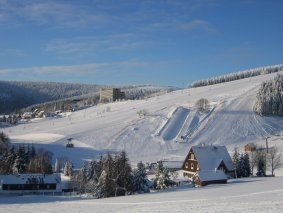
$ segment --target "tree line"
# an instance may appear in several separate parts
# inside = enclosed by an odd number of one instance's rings
[[[266,176],[266,171],[269,170],[271,171],[271,176],[275,176],[275,170],[276,170],[282,166],[282,156],[278,148],[276,147],[272,147],[267,150],[266,148],[258,147],[257,146],[256,150],[248,153],[247,152],[243,153],[240,154],[237,148],[235,147],[232,157],[232,159],[234,166],[237,178],[244,177],[248,177],[252,175],[253,175],[255,171],[257,176]]]
[[[28,145],[26,146],[22,145],[16,146],[11,144],[8,136],[4,133],[0,133],[0,174],[8,175],[9,174],[17,174],[34,173],[51,174],[53,173],[52,166],[52,161],[53,153],[42,148],[37,151],[33,145]]]
[[[97,104],[99,97],[99,89],[106,86],[100,85],[81,84],[71,83],[50,82],[6,81],[0,81],[0,114],[5,114],[17,112],[28,107],[39,108],[52,111],[59,110],[68,107],[73,100],[80,100],[82,105],[88,106]],[[137,99],[144,98],[152,94],[157,93],[163,90],[170,91],[174,90],[176,88],[166,87],[142,86],[126,86],[121,87],[129,99]]]
[[[253,69],[250,70],[237,72],[219,76],[204,80],[199,80],[192,83],[189,87],[198,87],[212,85],[226,82],[238,80],[242,79],[256,76],[261,75],[273,73],[281,71],[283,71],[283,65],[275,65],[273,66],[269,66]]]
[[[102,198],[120,196],[128,195],[138,193],[146,193],[150,192],[150,188],[160,190],[165,189],[174,184],[170,177],[169,171],[165,168],[161,162],[159,163],[155,172],[155,177],[153,181],[150,181],[147,176],[147,170],[145,165],[141,162],[138,163],[136,168],[132,169],[127,156],[125,152],[123,151],[119,153],[114,155],[108,154],[106,156],[102,156],[97,160],[93,159],[93,160],[85,162],[80,172],[72,177],[73,182],[74,181],[78,191],[81,193],[88,193],[92,194],[95,198]]]

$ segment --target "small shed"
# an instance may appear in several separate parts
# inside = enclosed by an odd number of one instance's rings
[[[247,152],[252,152],[256,151],[256,145],[253,143],[249,143],[244,146],[244,151]]]
[[[196,185],[201,186],[205,186],[211,184],[227,184],[227,177],[225,173],[221,170],[216,170],[214,171],[200,171],[196,173],[193,177],[193,180]]]

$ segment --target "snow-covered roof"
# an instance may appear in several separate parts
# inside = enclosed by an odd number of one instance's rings
[[[214,168],[218,168],[221,163],[222,162],[223,162],[229,171],[235,170],[234,169],[233,163],[229,154],[226,147],[224,146],[218,146],[212,145],[214,146],[193,146],[192,149],[199,164],[202,171],[211,171],[216,169]]]
[[[0,183],[3,184],[20,184],[45,183],[54,183],[58,184],[61,182],[61,178],[59,174],[46,175],[40,174],[21,174],[19,175],[0,175]]]
[[[162,161],[161,159],[161,163],[162,162],[164,167],[168,169],[181,169],[182,167],[183,161]]]
[[[217,170],[215,171],[201,171],[197,172],[195,176],[198,176],[199,177],[201,181],[210,181],[223,180],[227,180],[227,176],[225,174],[222,170]]]

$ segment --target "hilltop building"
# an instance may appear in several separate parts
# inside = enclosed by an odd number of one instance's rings
[[[123,92],[118,88],[101,88],[100,91],[100,103],[105,103],[112,102],[126,98],[125,97],[125,93]]]

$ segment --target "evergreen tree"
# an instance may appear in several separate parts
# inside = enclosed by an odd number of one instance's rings
[[[117,185],[116,184],[117,178],[115,174],[117,173],[116,168],[117,168],[115,162],[110,154],[109,154],[103,159],[102,168],[102,172],[99,178],[101,180],[99,181],[98,182],[98,191],[102,191],[101,192],[103,195],[103,197],[114,197],[115,195]]]
[[[91,192],[92,189],[88,190],[89,189],[88,184],[89,179],[88,176],[88,168],[89,162],[84,162],[83,166],[81,170],[77,176],[76,181],[79,188],[80,193]]]
[[[238,163],[236,169],[237,177],[240,178],[244,176],[244,158],[242,153],[239,158]]]
[[[125,195],[126,193],[127,192],[132,190],[132,182],[131,167],[129,163],[129,160],[127,156],[125,151],[122,151],[115,159],[115,166],[114,177],[116,185],[116,189],[115,196]]]
[[[134,169],[133,172],[133,191],[136,192],[141,193],[145,193],[149,192],[149,182],[147,178],[146,170],[144,164],[141,162],[140,161],[137,165],[137,169]]]
[[[58,164],[58,159],[56,159],[54,167],[54,171],[55,173],[59,173],[61,169],[59,163]]]
[[[26,170],[27,164],[26,166],[27,161],[25,153],[25,149],[22,145],[18,150],[16,154],[16,158],[14,162],[13,169],[13,173],[16,174],[22,174],[26,172]]]
[[[267,115],[282,115],[283,113],[283,96],[281,95],[283,90],[283,76],[278,74],[275,78],[269,81],[265,82],[262,83],[256,97],[256,101],[254,107],[254,111],[258,114],[262,116]]]
[[[156,177],[155,180],[156,189],[166,189],[169,184],[170,181],[169,176],[169,171],[165,168],[164,167],[162,162],[158,162],[157,166],[157,170],[155,176]]]
[[[251,173],[250,159],[248,153],[245,153],[243,158],[244,162],[243,171],[243,177],[249,177]]]
[[[73,174],[73,165],[71,161],[67,161],[65,164],[64,169],[64,175],[66,176],[70,176],[70,178]]]
[[[13,172],[13,167],[16,157],[15,148],[13,145],[12,148],[10,150],[6,150],[4,154],[3,155],[2,159],[0,161],[0,174],[12,174]]]
[[[95,196],[98,198],[104,198],[109,197],[110,194],[111,196],[111,192],[109,195],[109,182],[106,171],[104,169],[101,173],[101,174],[96,185]]]
[[[263,148],[259,148],[258,150],[257,148],[256,155],[256,159],[257,171],[256,175],[259,176],[265,176],[266,174],[266,153],[264,149]]]
[[[5,133],[1,132],[0,135],[0,157],[1,155],[1,154],[9,149],[10,144],[10,140],[9,138]]]
[[[236,170],[236,174],[238,178],[243,177],[247,177],[251,174],[251,170],[249,156],[247,153],[243,154],[239,154],[238,150],[235,146],[234,152],[232,158],[233,163]]]

